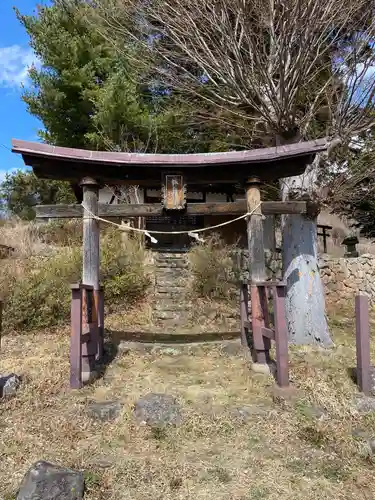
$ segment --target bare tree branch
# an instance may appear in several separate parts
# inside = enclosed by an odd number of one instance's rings
[[[347,137],[374,124],[374,109],[375,79],[369,77],[375,66],[375,54],[373,48],[375,39],[374,2],[367,0],[328,0],[321,2],[314,0],[189,0],[154,0],[146,2],[138,0],[107,0],[99,4],[99,11],[108,28],[105,34],[121,51],[124,40],[143,44],[161,77],[163,83],[169,87],[198,97],[229,112],[234,123],[238,120],[261,123],[272,134],[288,140],[319,135],[343,136]],[[317,120],[325,123],[318,133],[313,125]],[[327,116],[322,116],[322,110],[328,110]]]

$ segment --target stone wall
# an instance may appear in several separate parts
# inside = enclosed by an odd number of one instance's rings
[[[320,258],[319,264],[321,275],[325,290],[326,296],[335,300],[340,300],[353,299],[358,292],[362,292],[375,302],[375,255],[363,255],[357,258],[335,258],[325,255]]]
[[[353,299],[358,292],[364,292],[375,304],[375,255],[368,254],[355,258],[339,258],[324,254],[320,257],[319,262],[320,272],[326,297],[335,300],[344,300]],[[269,278],[278,280],[282,279],[282,269],[281,254],[273,252],[266,252],[266,265],[267,273]],[[244,262],[247,262],[247,253],[244,251]]]

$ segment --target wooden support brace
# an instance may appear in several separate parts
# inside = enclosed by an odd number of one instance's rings
[[[1,347],[2,338],[2,334],[3,314],[3,303],[4,302],[0,301],[0,349]]]
[[[248,319],[249,313],[249,304],[248,287],[247,283],[242,283],[240,287],[240,310],[241,332],[241,341],[242,347],[248,349],[249,347],[248,341],[249,335],[249,323]]]
[[[357,383],[360,391],[367,395],[371,395],[371,379],[370,370],[371,366],[370,355],[370,337],[369,314],[369,302],[368,297],[361,295],[357,295],[355,299],[356,327],[356,345],[357,367]]]
[[[270,361],[269,353],[271,345],[269,338],[263,336],[263,330],[268,328],[266,322],[268,318],[268,308],[266,294],[266,289],[263,287],[259,287],[255,284],[251,286],[251,298],[252,318],[251,322],[252,324],[253,342],[255,351],[253,358],[257,363],[266,364]]]
[[[273,289],[274,307],[275,325],[276,360],[277,366],[277,382],[280,387],[286,387],[289,385],[288,350],[288,341],[287,328],[285,316],[285,291],[286,289],[284,285],[274,285]]]
[[[81,335],[82,351],[82,372],[86,374],[85,378],[95,370],[95,359],[97,355],[98,337],[98,325],[96,311],[96,307],[93,286],[81,285],[82,291],[82,331],[83,335]]]
[[[275,340],[275,333],[274,329],[264,327],[263,329],[262,327],[262,333],[263,337],[265,337],[271,340]]]
[[[244,327],[249,330],[252,328],[252,322],[248,320],[249,321],[244,321]]]
[[[104,292],[102,287],[98,290],[94,291],[95,302],[97,310],[97,326],[98,330],[97,337],[97,360],[101,360],[104,354]]]
[[[79,285],[73,285],[72,287],[71,312],[71,326],[70,349],[70,387],[73,389],[78,389],[82,387],[82,343],[81,339],[82,333],[82,291]]]

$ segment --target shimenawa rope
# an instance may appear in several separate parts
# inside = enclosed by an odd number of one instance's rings
[[[225,226],[254,215],[263,215],[261,214],[254,214],[254,212],[261,206],[261,202],[251,211],[232,220],[221,223],[216,225],[203,228],[185,231],[160,231],[154,230],[148,231],[143,229],[135,228],[128,226],[124,224],[118,224],[112,221],[105,219],[94,214],[82,203],[82,207],[83,207],[86,213],[90,215],[90,218],[107,223],[114,226],[123,231],[132,231],[142,233],[150,239],[152,243],[156,243],[159,241],[151,235],[154,234],[168,234],[177,235],[186,234],[198,241],[204,242],[204,240],[199,237],[198,233],[215,229]]]

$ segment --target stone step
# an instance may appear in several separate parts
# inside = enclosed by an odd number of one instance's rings
[[[156,276],[155,279],[155,288],[157,289],[160,287],[175,287],[177,288],[184,287],[187,281],[187,278],[168,277],[162,276]]]
[[[159,302],[165,299],[176,300],[182,300],[184,299],[184,295],[179,291],[174,291],[172,290],[168,292],[157,292],[159,291],[154,292],[154,296],[157,301]]]
[[[167,286],[157,285],[155,288],[155,294],[163,295],[166,294],[183,295],[186,291],[186,287],[182,286],[174,286],[176,285]]]
[[[159,274],[154,276],[156,286],[163,285],[161,286],[184,287],[187,285],[188,281],[188,277],[187,276],[179,275],[181,276],[175,275],[165,275]]]
[[[176,267],[171,267],[167,266],[169,267],[156,267],[154,268],[154,272],[158,274],[181,274],[188,275],[186,268]]]
[[[185,315],[182,311],[153,311],[152,315],[154,319],[161,320],[174,320],[178,322],[177,324],[180,322],[184,321]]]
[[[186,311],[188,308],[186,304],[182,304],[172,299],[164,299],[163,301],[157,302],[154,306],[153,310],[156,311]]]
[[[176,260],[169,262],[165,261],[157,262],[155,263],[155,267],[158,269],[187,269],[189,265],[188,264],[187,262],[183,261]]]
[[[176,259],[187,260],[188,258],[186,254],[184,253],[164,253],[160,252],[155,254],[155,260],[172,260]]]

